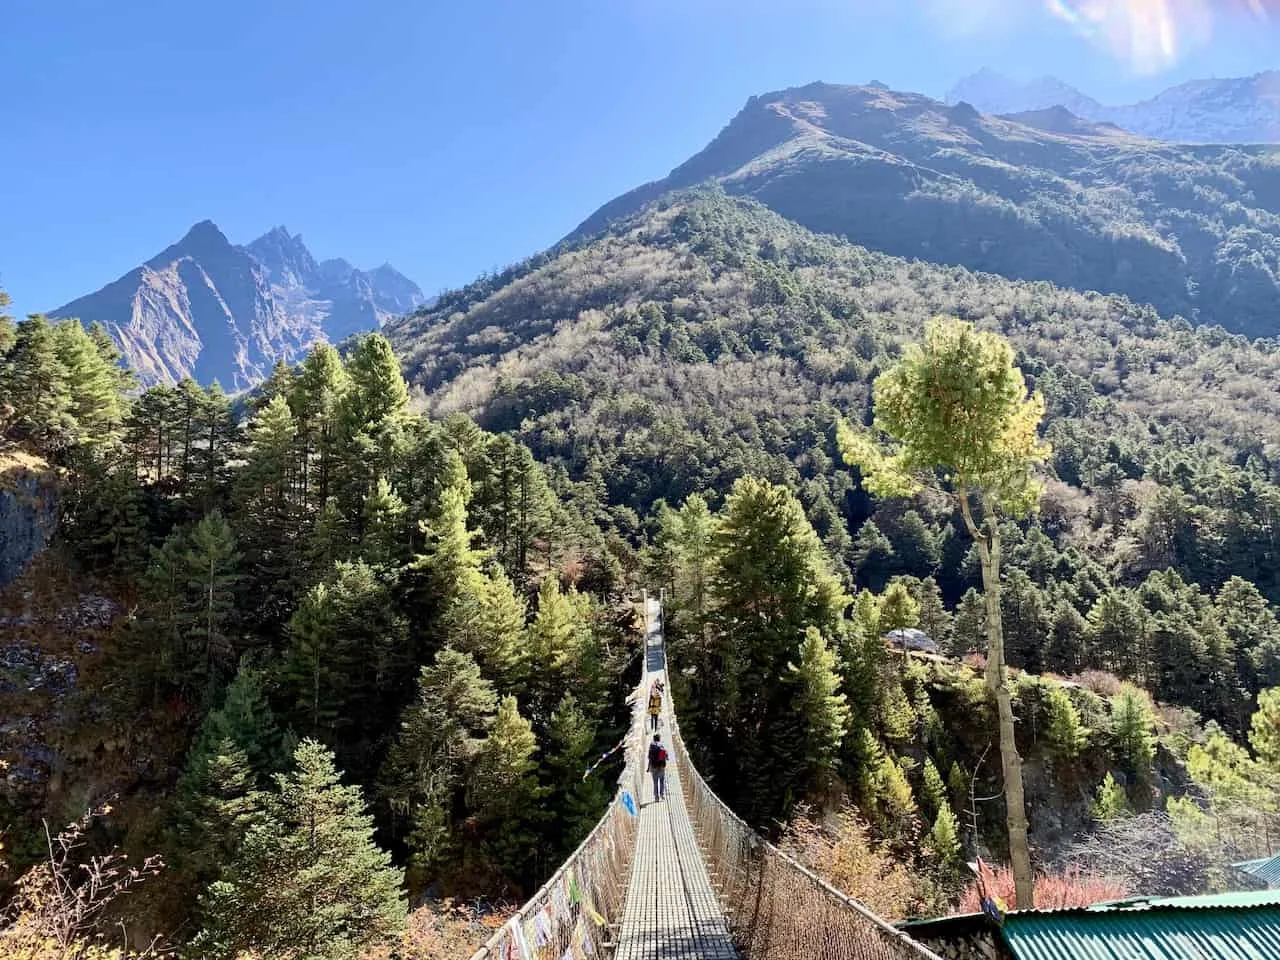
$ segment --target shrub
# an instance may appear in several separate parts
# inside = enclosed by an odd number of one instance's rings
[[[447,900],[437,904],[428,904],[412,912],[396,955],[404,960],[433,960],[444,957],[467,957],[473,953],[507,921],[514,912],[514,907],[500,906],[484,909]]]
[[[1035,909],[1045,910],[1084,907],[1099,902],[1127,897],[1130,892],[1121,881],[1089,874],[1075,869],[1066,869],[1058,872],[1041,872],[1035,878]],[[1011,909],[1017,907],[1012,872],[1008,865],[994,868],[995,882],[995,894]],[[976,882],[967,887],[957,907],[957,913],[976,913],[982,910]]]
[[[1100,696],[1108,699],[1119,693],[1123,685],[1123,681],[1114,674],[1106,671],[1092,669],[1083,671],[1072,678],[1073,681],[1080,684],[1087,689]]]
[[[893,919],[904,918],[919,913],[921,884],[906,866],[897,860],[881,845],[871,840],[868,826],[852,808],[845,807],[836,817],[834,828],[826,829],[803,810],[788,826],[782,839],[781,848],[848,895],[858,900],[879,915]]]

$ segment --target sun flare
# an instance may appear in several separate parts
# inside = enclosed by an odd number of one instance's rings
[[[1280,14],[1280,0],[1126,0],[1043,0],[1049,12],[1084,35],[1140,73],[1153,73],[1171,66],[1193,49],[1211,38],[1216,28],[1230,21],[1245,18],[1268,24]]]

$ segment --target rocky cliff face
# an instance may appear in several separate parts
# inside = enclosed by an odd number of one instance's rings
[[[19,458],[0,453],[0,589],[13,582],[48,545],[58,524],[59,514],[56,480],[44,464],[32,458]]]
[[[183,239],[103,289],[51,311],[49,316],[101,322],[107,327],[144,383],[175,382],[187,375],[206,384],[216,379],[228,390],[242,390],[262,380],[277,361],[294,362],[318,340],[336,341],[363,330],[377,329],[387,318],[410,311],[426,301],[418,287],[387,264],[366,273],[339,259],[317,262],[299,237],[279,226],[246,246],[233,245],[211,221],[195,224]]]
[[[968,102],[984,112],[996,114],[1023,113],[1061,106],[1080,117],[1097,122],[1111,123],[1143,136],[1184,143],[1280,143],[1280,71],[1268,71],[1251,77],[1192,81],[1169,89],[1148,100],[1129,105],[1105,105],[1051,76],[1022,83],[986,69],[959,81],[947,94],[947,103]]]

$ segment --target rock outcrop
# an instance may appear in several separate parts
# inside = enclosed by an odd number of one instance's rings
[[[18,577],[48,545],[58,524],[59,508],[56,478],[42,461],[22,455],[0,453],[0,588],[5,587]]]

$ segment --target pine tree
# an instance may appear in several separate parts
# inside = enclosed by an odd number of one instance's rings
[[[958,823],[949,803],[944,798],[934,821],[929,836],[929,845],[942,868],[948,871],[955,870],[961,863],[963,851],[959,838],[959,828]]]
[[[284,396],[276,396],[264,406],[250,426],[246,462],[237,477],[237,497],[246,555],[256,574],[251,584],[251,606],[260,622],[269,630],[283,622],[292,608],[297,582],[301,512],[295,489],[295,424]]]
[[[460,596],[475,594],[481,574],[482,553],[473,546],[474,534],[468,529],[467,504],[471,494],[471,485],[456,454],[451,457],[454,468],[429,519],[422,524],[423,551],[410,563],[407,607],[411,610],[415,629],[424,634],[436,630]]]
[[[798,663],[788,663],[788,678],[795,690],[793,705],[803,732],[803,759],[808,768],[808,774],[821,786],[827,785],[833,776],[842,743],[850,721],[850,714],[846,696],[839,692],[840,679],[836,671],[836,659],[816,627],[808,627],[799,648]]]
[[[61,321],[53,330],[57,356],[65,372],[69,398],[68,415],[75,428],[75,440],[93,448],[109,447],[121,438],[126,404],[117,370],[100,352],[99,347],[77,319]]]
[[[72,399],[68,371],[59,356],[57,337],[53,328],[42,315],[34,315],[18,324],[14,344],[7,354],[0,376],[0,402],[13,408],[8,429],[17,435],[30,437],[43,448],[55,451],[66,444],[75,426],[72,414]]]
[[[408,442],[406,418],[408,391],[389,343],[379,334],[368,334],[357,343],[346,366],[350,382],[339,403],[338,416],[339,435],[333,473],[333,493],[344,516],[358,518],[361,506],[379,476],[394,477]]]
[[[1098,789],[1091,810],[1091,814],[1094,819],[1104,823],[1115,820],[1132,812],[1124,790],[1117,783],[1109,771]]]
[[[470,655],[447,648],[438,651],[433,664],[420,669],[416,699],[405,709],[399,731],[379,777],[380,792],[391,809],[396,824],[407,833],[415,884],[449,853],[455,797],[484,741],[480,737],[492,727],[499,698]]]
[[[213,511],[192,528],[176,531],[158,547],[153,547],[143,581],[142,601],[132,629],[137,681],[151,684],[153,699],[163,690],[199,699],[209,696],[232,672],[238,655],[234,637],[238,553],[233,533],[220,513]]]
[[[949,808],[947,788],[932,758],[926,757],[923,768],[923,795],[925,812],[932,816],[936,817],[945,805]]]
[[[256,396],[253,401],[253,411],[255,415],[260,414],[278,398],[287,402],[292,395],[296,374],[295,369],[282,360],[277,360],[273,367],[271,375],[259,385]]]
[[[1123,684],[1121,691],[1111,698],[1111,715],[1112,735],[1116,746],[1117,756],[1130,776],[1142,783],[1149,783],[1153,774],[1155,737],[1152,732],[1154,720],[1147,696],[1141,691],[1129,684]]]
[[[1072,759],[1079,755],[1088,743],[1091,733],[1082,723],[1079,713],[1067,692],[1054,684],[1046,688],[1044,693],[1046,721],[1045,736],[1056,759],[1063,761]]]
[[[1044,650],[1052,625],[1041,591],[1024,571],[1012,568],[1005,579],[1001,593],[1001,614],[1009,663],[1036,675],[1043,671]]]
[[[264,820],[248,829],[235,860],[200,900],[206,923],[194,943],[195,954],[219,960],[230,960],[245,952],[284,960],[354,960],[370,947],[387,941],[401,933],[407,916],[401,872],[391,866],[390,856],[374,844],[372,819],[366,813],[359,788],[341,785],[332,754],[318,743],[306,739],[295,751],[295,771],[277,776],[279,795],[270,798]]]
[[[1258,709],[1252,716],[1249,739],[1260,760],[1269,765],[1280,774],[1280,686],[1261,692],[1258,697]]]
[[[311,348],[289,393],[290,405],[298,424],[297,439],[299,446],[304,496],[313,511],[322,511],[330,499],[334,461],[338,448],[341,427],[340,416],[342,400],[351,384],[338,351],[330,344],[320,343]]]
[[[1051,632],[1049,644],[1045,654],[1045,669],[1068,675],[1078,672],[1083,666],[1085,659],[1085,640],[1088,630],[1088,623],[1072,603],[1060,599],[1053,608]]]
[[[348,428],[353,432],[372,433],[386,421],[401,416],[408,406],[408,389],[401,373],[399,363],[388,340],[380,334],[370,333],[360,339],[351,355],[346,368],[350,383],[342,398]]]
[[[206,433],[204,416],[207,411],[207,395],[202,387],[191,377],[184,377],[177,386],[173,405],[171,409],[172,421],[169,428],[177,443],[178,450],[174,472],[178,487],[184,494],[196,489],[196,480],[199,474],[197,459],[197,445]]]
[[[132,469],[126,466],[92,458],[78,465],[78,481],[67,490],[60,534],[75,551],[79,561],[89,570],[110,570],[112,574],[136,582],[141,576],[147,562],[149,532],[143,491]]]
[[[565,693],[552,714],[548,728],[549,754],[547,762],[553,799],[549,803],[550,809],[555,809],[559,840],[556,857],[561,860],[573,851],[592,828],[609,802],[610,792],[606,785],[605,775],[601,773],[584,778],[584,772],[595,757],[595,726],[580,708],[577,698],[571,693]]]
[[[504,435],[483,439],[468,439],[473,435],[454,420],[455,440],[461,449],[470,446],[480,454],[467,456],[467,469],[475,485],[475,499],[471,506],[477,527],[483,531],[487,542],[493,546],[496,558],[515,582],[526,583],[532,550],[537,542],[546,539],[551,532],[556,503],[542,469],[527,448]]]
[[[971,787],[971,780],[957,761],[953,761],[948,771],[947,784],[949,796],[954,808],[963,809],[968,803]]]
[[[874,771],[875,795],[880,817],[880,826],[885,833],[900,840],[908,838],[915,834],[918,827],[918,811],[911,786],[901,762],[885,754]]]
[[[445,616],[443,634],[451,645],[474,656],[489,677],[493,677],[500,687],[508,690],[527,689],[533,667],[525,641],[526,606],[523,598],[517,595],[503,568],[497,565],[489,576],[482,575],[468,578],[468,586],[459,594]]]
[[[231,401],[215,380],[205,391],[200,418],[203,431],[195,456],[196,461],[192,482],[199,485],[204,508],[211,509],[228,480],[228,464],[237,451],[242,440],[241,431],[232,410]]]
[[[270,784],[272,775],[283,769],[293,749],[288,748],[265,697],[260,672],[243,665],[227,690],[223,703],[206,715],[188,752],[183,772],[176,789],[170,841],[170,862],[178,867],[182,884],[199,889],[218,876],[225,864],[230,863],[250,826],[260,819],[266,803],[261,791]]]
[[[508,878],[528,880],[530,854],[537,841],[538,800],[543,795],[536,778],[536,741],[530,722],[520,715],[515,697],[501,699],[492,730],[480,749],[471,772],[467,792],[468,805],[482,826],[483,836],[478,853],[482,864]]]
[[[901,516],[891,519],[884,527],[892,549],[892,565],[899,573],[926,577],[937,571],[941,558],[940,545],[936,534],[927,525],[916,510],[907,510]]]
[[[969,588],[962,597],[956,609],[954,624],[954,644],[951,652],[957,655],[964,655],[982,650],[986,631],[986,616],[985,605],[981,596],[975,588]]]
[[[239,556],[235,537],[229,524],[218,510],[204,516],[190,533],[182,559],[186,579],[185,592],[187,599],[179,621],[184,634],[191,638],[187,644],[203,652],[194,665],[216,681],[228,675],[238,656],[233,634],[235,626]]]
[[[899,629],[916,627],[919,622],[919,606],[904,583],[896,580],[888,585],[880,601],[879,628],[883,635]]]
[[[1254,584],[1239,577],[1231,577],[1221,588],[1215,602],[1219,619],[1227,635],[1228,642],[1236,657],[1236,674],[1245,690],[1257,690],[1272,686],[1280,686],[1280,623],[1265,598]]]
[[[783,816],[794,795],[791,772],[775,762],[798,733],[788,687],[774,682],[795,655],[796,645],[811,625],[825,637],[839,636],[848,599],[831,570],[820,541],[795,497],[787,489],[753,478],[738,479],[715,523],[712,538],[712,566],[709,594],[715,610],[706,658],[710,675],[701,681],[705,699],[698,707],[709,722],[708,734],[735,744],[722,775],[742,795],[733,798],[751,819]]]
[[[552,706],[569,686],[578,661],[582,628],[574,602],[568,594],[562,592],[556,576],[547,576],[540,587],[537,612],[526,633],[526,647],[529,664],[530,699],[535,717],[546,718]]]
[[[912,596],[918,606],[918,627],[938,644],[940,651],[950,651],[954,644],[953,636],[954,626],[953,618],[944,605],[942,594],[936,580],[931,576],[908,585]]]
[[[391,724],[411,682],[411,652],[406,624],[395,610],[386,587],[367,564],[338,562],[330,579],[310,589],[287,626],[289,647],[285,657],[284,687],[293,704],[294,725],[307,735],[320,737],[339,746],[348,768],[364,773],[374,743]]]
[[[296,745],[284,734],[268,701],[266,691],[266,677],[262,670],[242,663],[227,688],[221,706],[207,714],[195,741],[197,745],[205,740],[212,742],[225,738],[234,742],[245,755],[258,786],[268,787],[272,776],[285,768]]]
[[[320,511],[309,534],[302,545],[301,549],[307,574],[304,579],[308,589],[329,576],[337,562],[350,559],[353,546],[349,527],[343,519],[335,503],[330,499]]]
[[[6,308],[10,306],[12,302],[11,298],[4,289],[0,289],[0,362],[11,349],[16,341],[16,332],[13,322],[13,318],[6,312]]]
[[[710,584],[713,560],[712,540],[714,528],[712,517],[704,497],[691,493],[678,512],[677,569],[676,586],[677,604],[693,614],[693,622],[700,629],[708,613]]]
[[[895,674],[882,678],[878,708],[878,717],[880,721],[880,728],[886,740],[895,745],[902,747],[915,743],[917,736],[917,724],[918,718],[905,690],[900,676]]]
[[[403,563],[407,540],[403,526],[406,506],[385,478],[379,478],[374,487],[366,498],[363,510],[363,534],[360,551],[361,558],[373,567],[387,570],[396,569]]]
[[[837,439],[846,461],[860,468],[867,491],[879,497],[906,496],[927,487],[946,493],[958,509],[979,556],[986,613],[986,683],[996,702],[1011,863],[1019,902],[1034,902],[1020,757],[1017,750],[1001,613],[1001,518],[1020,519],[1036,510],[1042,487],[1034,468],[1046,460],[1050,449],[1037,438],[1045,407],[1042,396],[1029,393],[1011,345],[1005,339],[958,320],[938,320],[928,324],[923,344],[907,346],[901,358],[875,380],[875,424],[897,442],[897,450],[887,454],[875,439],[840,422]]]
[[[220,875],[225,865],[231,863],[250,828],[263,819],[265,800],[245,752],[229,736],[211,741],[203,729],[191,752],[177,789],[169,845],[169,863],[175,867],[184,894],[201,889]]]
[[[874,521],[869,519],[860,528],[853,541],[852,557],[859,586],[878,592],[883,591],[895,569],[893,546]]]
[[[1145,675],[1149,668],[1143,661],[1148,627],[1148,618],[1129,590],[1119,588],[1103,595],[1094,605],[1088,615],[1089,631],[1088,642],[1091,649],[1105,654],[1103,664],[1127,679],[1138,679]]]
[[[134,372],[124,364],[123,355],[107,330],[101,323],[94,321],[88,326],[88,333],[100,357],[113,373],[116,393],[123,397],[136,387],[137,381]],[[122,403],[122,413],[127,404]]]

